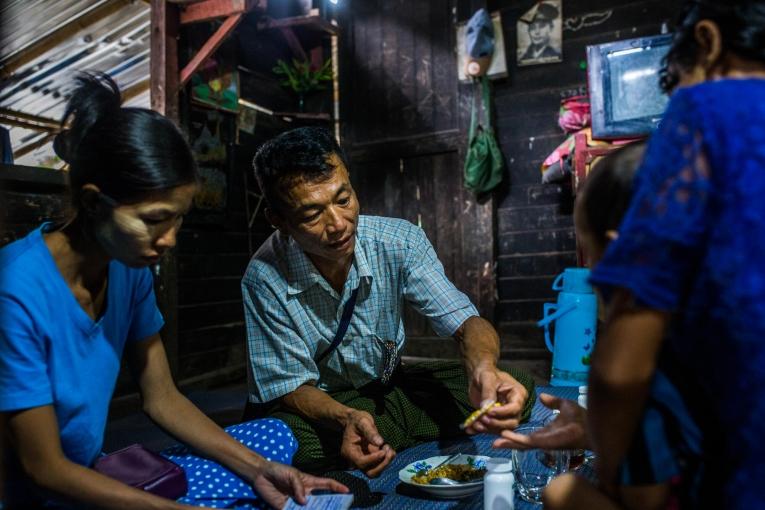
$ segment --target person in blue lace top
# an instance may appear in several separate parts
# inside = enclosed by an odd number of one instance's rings
[[[661,125],[651,138],[646,156],[637,176],[635,196],[615,239],[593,271],[592,280],[607,300],[607,325],[593,355],[589,392],[588,425],[598,457],[598,476],[606,491],[615,488],[617,471],[638,423],[661,348],[671,352],[668,369],[701,429],[705,469],[701,500],[704,507],[733,509],[763,508],[765,497],[761,484],[765,475],[765,269],[765,1],[737,0],[727,2],[689,1],[669,54],[662,84],[675,90]]]

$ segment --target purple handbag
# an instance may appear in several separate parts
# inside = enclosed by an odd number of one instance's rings
[[[94,470],[102,474],[136,488],[144,490],[158,496],[175,500],[186,494],[188,488],[186,476],[184,470],[173,462],[147,449],[139,444],[134,444],[107,455],[100,457],[95,461]]]

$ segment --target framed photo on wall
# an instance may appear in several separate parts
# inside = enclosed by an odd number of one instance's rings
[[[517,65],[523,66],[562,62],[562,0],[543,0],[538,2],[517,21]]]

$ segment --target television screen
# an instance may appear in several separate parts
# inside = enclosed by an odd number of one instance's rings
[[[662,35],[652,37],[640,38],[587,47],[588,65],[588,76],[592,114],[593,138],[624,138],[637,137],[649,134],[659,122],[668,102],[668,98],[659,87],[659,72],[672,40],[672,35]]]

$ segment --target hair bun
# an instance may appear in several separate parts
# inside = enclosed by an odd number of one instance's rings
[[[69,130],[61,130],[55,137],[53,141],[53,149],[56,155],[62,160],[67,163],[71,163],[71,153],[69,145]]]
[[[75,86],[71,94],[61,121],[62,130],[56,137],[54,141],[54,150],[59,157],[69,163],[74,159],[80,143],[84,140],[89,130],[100,120],[112,117],[119,112],[121,105],[121,96],[118,86],[111,77],[104,73],[82,73],[75,78]]]

